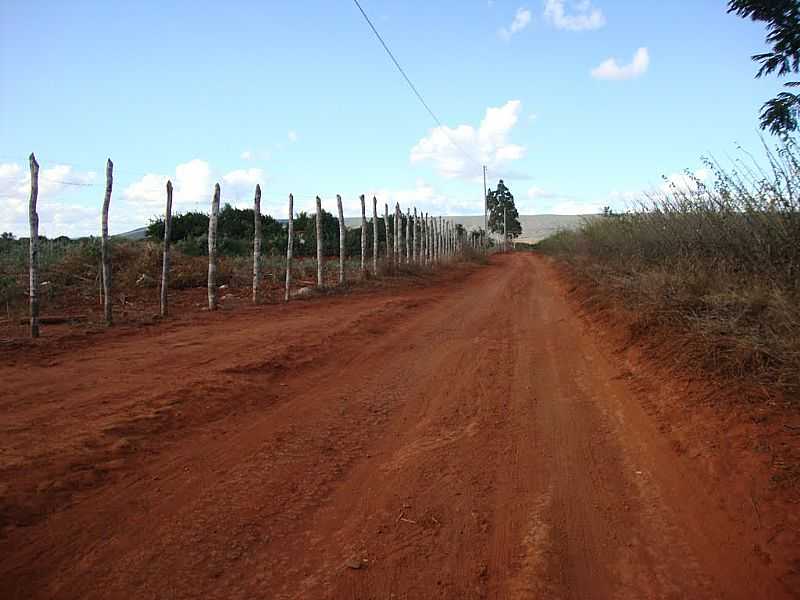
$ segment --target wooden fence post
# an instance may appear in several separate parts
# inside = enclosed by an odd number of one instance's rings
[[[447,221],[444,217],[440,217],[440,261],[444,264],[447,260]]]
[[[432,265],[435,261],[435,217],[431,216],[428,223],[428,231],[429,241],[428,239],[429,260]]]
[[[111,251],[109,246],[108,231],[108,214],[111,197],[113,181],[113,162],[108,158],[106,168],[106,184],[104,200],[102,208],[102,221],[101,250],[102,272],[104,299],[104,317],[108,326],[113,325],[112,305],[113,295],[112,286],[111,259]]]
[[[427,213],[420,213],[420,264],[427,264]]]
[[[285,302],[289,302],[292,273],[293,238],[293,196],[290,192],[289,196],[288,213],[288,235],[286,259],[285,295]]]
[[[388,207],[388,203],[385,203],[385,208],[384,219],[385,223],[386,243],[386,261],[387,265],[390,264],[392,254],[392,250],[390,242],[390,232]]]
[[[378,270],[379,237],[378,215],[377,210],[377,200],[376,196],[373,196],[373,275],[377,276]]]
[[[208,271],[208,282],[207,280],[209,310],[213,311],[217,309],[217,281],[216,277],[217,273],[217,230],[220,199],[220,186],[216,182],[212,201],[211,212],[209,220],[208,247],[209,258]]]
[[[30,313],[30,334],[32,338],[38,338],[40,333],[39,328],[39,250],[37,205],[38,195],[38,183],[39,165],[33,152],[29,157],[31,184],[29,203],[29,224],[30,230],[29,253],[29,291]]]
[[[437,221],[437,217],[433,216],[432,219],[432,228],[431,226],[432,240],[431,246],[432,252],[432,264],[438,262],[438,236]]]
[[[412,225],[411,218],[411,210],[409,207],[407,210],[405,233],[406,231],[406,242],[405,246],[406,252],[406,263],[409,264],[411,263],[411,229]]]
[[[437,217],[433,216],[432,219],[432,225],[431,229],[432,239],[431,247],[432,251],[432,263],[437,263],[438,259],[438,236],[437,221]]]
[[[361,263],[360,267],[362,279],[364,278],[366,270],[366,224],[365,201],[365,196],[360,194],[361,208]]]
[[[317,286],[321,288],[324,286],[323,273],[323,247],[322,218],[322,213],[321,200],[318,195],[316,198],[316,238],[317,246],[316,250],[317,258]]]
[[[337,193],[337,205],[339,221],[339,284],[342,285],[345,283],[345,256],[346,252],[345,247],[345,240],[346,232],[343,213],[342,201],[341,196]]]
[[[412,262],[416,264],[418,262],[417,245],[417,210],[415,206],[413,210],[412,232],[412,236],[411,240],[412,244],[412,253],[411,251]]]
[[[167,197],[166,202],[164,226],[163,256],[160,298],[160,315],[165,318],[168,314],[168,288],[169,282],[170,260],[171,229],[172,225],[172,205],[173,187],[171,181],[168,180],[166,186]]]
[[[401,213],[399,205],[398,201],[395,208],[394,223],[394,229],[395,251],[394,256],[396,265],[399,266],[401,262],[402,248],[402,224]]]
[[[258,304],[258,293],[260,281],[261,269],[261,250],[262,234],[261,211],[261,189],[258,183],[255,188],[254,207],[254,227],[253,250],[253,265],[252,300],[254,304]]]

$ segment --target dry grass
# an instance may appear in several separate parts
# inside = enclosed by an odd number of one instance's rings
[[[644,197],[635,210],[588,221],[577,231],[559,233],[538,244],[539,249],[567,260],[596,297],[610,298],[638,315],[630,331],[641,338],[668,330],[679,335],[679,350],[672,359],[678,364],[714,371],[796,396],[800,390],[800,154],[793,143],[767,154],[769,167],[764,170],[751,161],[737,161],[735,169],[725,170],[713,161],[706,164],[713,173],[713,185],[707,186],[697,179]]]

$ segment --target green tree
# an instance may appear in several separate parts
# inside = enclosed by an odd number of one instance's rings
[[[312,214],[302,212],[295,219],[295,229],[298,233],[302,231],[302,240],[305,242],[300,244],[301,255],[306,256],[316,256],[316,213]],[[331,213],[322,209],[322,216],[323,254],[326,256],[338,256],[339,250],[339,232],[338,219]]]
[[[488,225],[491,232],[502,234],[503,230],[504,216],[504,208],[507,227],[506,235],[509,239],[513,239],[522,234],[522,228],[519,219],[519,215],[514,202],[514,197],[501,179],[498,184],[496,190],[489,190],[487,196],[487,202],[489,213],[489,218]]]
[[[770,52],[753,55],[752,59],[761,65],[756,74],[756,78],[776,72],[779,77],[800,71],[800,2],[796,0],[729,0],[727,12],[756,21],[764,21],[767,25],[766,41],[773,46]],[[800,95],[785,91],[765,103],[762,107],[760,115],[761,129],[768,129],[773,133],[784,137],[797,130],[800,111]],[[786,82],[786,88],[800,87],[800,82]]]
[[[227,204],[221,209],[218,224],[219,252],[224,255],[245,255],[252,251],[253,225],[253,209],[238,209]],[[208,215],[199,211],[173,215],[171,234],[171,241],[177,244],[180,250],[193,255],[204,254],[207,250]],[[262,214],[262,254],[279,253],[285,250],[287,234],[283,226],[271,216]],[[164,228],[163,218],[151,220],[147,228],[146,237],[157,242],[163,240]]]

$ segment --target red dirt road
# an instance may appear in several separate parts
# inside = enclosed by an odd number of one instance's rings
[[[752,511],[743,516],[730,490],[714,488],[695,464],[680,459],[605,345],[571,309],[557,274],[545,259],[517,253],[497,258],[487,267],[456,271],[429,285],[256,308],[196,319],[191,325],[164,324],[134,335],[109,332],[69,350],[61,348],[40,366],[32,364],[39,352],[18,352],[13,365],[0,368],[0,512],[0,598],[360,598],[789,598],[793,593],[782,556],[763,557]]]

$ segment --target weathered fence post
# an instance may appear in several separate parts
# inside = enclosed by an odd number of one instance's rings
[[[438,240],[437,217],[433,216],[432,219],[432,225],[431,229],[432,239],[431,247],[432,251],[432,263],[436,263],[438,260]]]
[[[286,259],[285,295],[285,302],[289,302],[292,273],[293,238],[293,195],[289,193],[288,214],[288,228],[287,226],[288,235]]]
[[[447,258],[447,221],[444,217],[440,217],[440,229],[441,247],[440,251],[441,257],[441,262],[446,262]]]
[[[316,240],[317,246],[316,250],[317,258],[317,286],[321,288],[324,286],[323,273],[323,247],[322,218],[322,213],[321,200],[318,195],[316,198]]]
[[[339,284],[342,285],[345,283],[345,257],[346,253],[345,246],[346,232],[344,220],[341,196],[337,193],[337,205],[339,221]]]
[[[29,155],[31,185],[29,203],[29,223],[30,231],[29,254],[29,291],[30,313],[30,334],[32,338],[39,338],[39,262],[38,216],[37,211],[39,165],[35,158],[34,152]]]
[[[108,232],[108,214],[111,197],[113,181],[113,162],[108,158],[106,168],[106,184],[104,200],[102,208],[101,254],[103,287],[104,299],[104,317],[108,326],[113,325],[112,304],[112,285],[111,262],[111,253],[109,245]]]
[[[217,288],[216,284],[217,266],[217,230],[220,199],[220,186],[216,182],[212,201],[211,212],[209,220],[208,247],[209,258],[208,271],[208,282],[207,280],[209,311],[217,310]]]
[[[417,235],[417,210],[415,206],[413,210],[412,233],[412,262],[416,263],[418,262],[417,243],[418,236]]]
[[[377,210],[377,200],[376,196],[373,196],[373,275],[377,276],[378,270],[379,237],[378,215]]]
[[[254,304],[258,304],[258,293],[260,281],[261,269],[261,250],[262,234],[261,211],[261,189],[258,183],[255,188],[254,207],[254,227],[253,250],[253,271],[252,294],[252,300]]]
[[[162,317],[168,316],[168,288],[169,282],[170,260],[171,229],[172,225],[172,205],[173,187],[171,181],[167,180],[166,191],[167,196],[166,203],[164,225],[164,231],[163,254],[160,299],[160,313]]]
[[[436,262],[441,264],[442,252],[442,217],[440,216],[436,218],[434,230],[435,234],[435,243],[434,245],[436,257]]]
[[[430,216],[428,223],[428,247],[429,261],[432,265],[435,261],[435,217]]]
[[[364,278],[366,271],[366,224],[365,201],[365,196],[360,194],[361,208],[361,262],[360,269],[362,278]]]
[[[432,240],[431,246],[432,252],[432,263],[438,263],[438,221],[437,217],[432,217],[432,228],[431,226]]]
[[[406,253],[406,263],[409,264],[411,263],[412,248],[411,245],[411,229],[412,225],[411,218],[411,210],[410,208],[407,209],[406,224],[406,241],[405,245]]]
[[[402,242],[402,224],[401,213],[399,205],[399,202],[396,203],[394,218],[394,230],[395,250],[394,255],[395,263],[398,267],[401,262],[401,258],[402,250],[401,246]]]
[[[452,256],[452,232],[450,222],[448,219],[445,223],[445,230],[446,234],[445,239],[445,256],[446,260],[450,260]]]
[[[426,264],[427,260],[427,213],[420,213],[420,264]]]
[[[385,203],[384,221],[385,221],[386,247],[386,262],[388,266],[391,262],[392,250],[390,242],[390,229],[389,222],[388,203]]]

